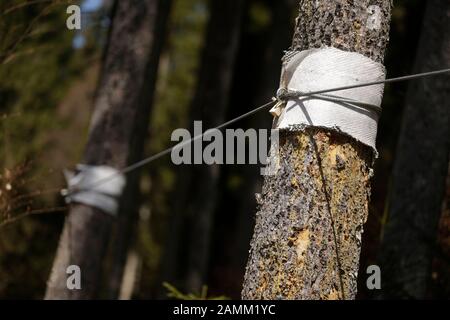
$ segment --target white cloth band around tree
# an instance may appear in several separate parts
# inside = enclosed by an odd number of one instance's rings
[[[377,124],[380,115],[384,84],[377,84],[364,87],[342,90],[308,97],[286,98],[287,102],[283,108],[280,102],[270,111],[275,117],[275,124],[278,129],[302,130],[306,127],[316,127],[325,128],[341,132],[372,148],[376,155],[376,144]],[[302,92],[306,93],[338,87],[381,80],[385,80],[385,69],[383,65],[357,53],[344,51],[336,48],[327,47],[319,49],[312,49],[290,54],[284,59],[279,90]]]
[[[79,164],[76,168],[76,172],[65,170],[64,173],[68,187],[61,192],[65,199],[66,203],[79,203],[91,206],[99,209],[111,215],[116,215],[119,207],[119,200],[126,182],[125,176],[116,169],[108,166],[94,166]]]

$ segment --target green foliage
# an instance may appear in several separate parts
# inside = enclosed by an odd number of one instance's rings
[[[73,52],[72,43],[74,33],[66,29],[65,25],[67,1],[52,1],[19,7],[15,10],[8,9],[24,1],[2,1],[2,17],[0,24],[0,29],[2,33],[0,44],[0,114],[17,115],[1,122],[2,130],[0,136],[0,144],[5,145],[0,151],[0,159],[5,159],[6,163],[0,164],[10,166],[33,158],[45,148],[45,140],[42,135],[49,129],[57,127],[59,123],[55,120],[55,113],[59,103],[63,98],[69,84],[84,68],[83,64],[86,57],[82,52]]]
[[[164,281],[163,286],[168,290],[167,297],[172,298],[180,300],[229,300],[229,298],[225,296],[216,296],[208,297],[208,287],[205,285],[202,286],[202,291],[198,294],[189,293],[185,294],[180,291],[172,285]]]
[[[61,0],[42,1],[2,0],[0,4],[0,146],[0,172],[15,172],[26,164],[27,172],[10,182],[20,193],[15,197],[36,192],[39,196],[25,197],[19,207],[4,211],[4,218],[10,218],[34,208],[44,208],[56,206],[55,191],[51,197],[45,198],[40,196],[41,187],[48,181],[49,170],[58,163],[44,163],[41,157],[51,152],[50,137],[53,130],[65,128],[65,123],[60,121],[59,108],[66,95],[68,89],[79,77],[89,64],[85,63],[98,51],[95,43],[89,43],[84,50],[74,50],[72,43],[75,33],[66,28],[66,9],[68,4],[75,1]],[[0,229],[0,297],[33,298],[41,298],[58,238],[59,230],[63,215],[58,218],[41,216],[33,218],[29,217]],[[8,206],[14,205],[9,201]]]
[[[251,2],[249,10],[249,28],[251,32],[257,32],[265,29],[269,27],[272,18],[270,9],[264,3],[260,2]]]

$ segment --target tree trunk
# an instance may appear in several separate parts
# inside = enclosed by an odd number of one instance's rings
[[[261,74],[263,75],[253,97],[251,97],[251,106],[258,106],[266,103],[274,94],[274,88],[278,87],[280,76],[280,60],[283,54],[283,50],[289,45],[290,39],[290,30],[292,30],[292,19],[289,18],[295,9],[297,4],[297,0],[279,0],[268,4],[272,14],[272,20],[269,32],[265,33],[267,41],[264,47],[264,55],[261,60],[262,64]],[[242,172],[243,182],[242,186],[239,190],[240,202],[236,205],[237,217],[235,236],[233,242],[231,262],[234,273],[234,278],[236,272],[242,270],[242,273],[238,273],[240,279],[236,279],[236,283],[240,288],[243,278],[243,266],[245,266],[248,256],[249,244],[254,226],[253,214],[256,203],[255,194],[261,190],[262,182],[262,178],[260,174],[260,167],[252,165],[246,165],[241,168]],[[271,126],[271,115],[267,112],[258,112],[248,119],[250,127],[270,130]],[[226,208],[223,212],[227,212]]]
[[[212,0],[211,5],[211,14],[207,34],[205,50],[203,54],[202,64],[199,76],[199,80],[192,106],[193,119],[202,120],[204,130],[220,125],[225,119],[226,110],[228,106],[229,96],[241,30],[242,15],[245,0]],[[186,271],[186,288],[190,291],[199,291],[206,280],[207,270],[209,259],[210,241],[214,218],[215,206],[217,195],[217,185],[220,174],[220,165],[193,165],[192,170],[192,177],[188,191],[188,200],[186,207],[188,234],[188,251]]]
[[[450,83],[448,77],[441,76],[431,79],[420,79],[410,83],[406,101],[401,132],[396,153],[396,160],[393,171],[393,182],[390,200],[389,217],[381,247],[381,267],[383,283],[381,295],[384,298],[409,298],[422,299],[426,297],[427,288],[431,280],[431,262],[436,244],[436,233],[444,195],[450,144],[450,112],[449,108],[450,92]],[[415,64],[415,72],[422,72],[450,67],[450,2],[446,0],[428,1]]]
[[[140,193],[139,187],[140,177],[139,170],[129,173],[127,186],[124,191],[123,199],[121,208],[119,212],[119,218],[116,225],[117,227],[113,240],[113,255],[111,263],[111,273],[109,279],[109,283],[108,294],[110,299],[117,299],[119,296],[122,279],[129,248],[135,238],[136,226],[138,215],[140,201],[138,201]],[[154,40],[149,71],[152,73],[148,79],[147,88],[153,92],[156,84],[159,58],[166,36],[166,29],[172,1],[170,0],[159,0],[158,13],[156,19],[153,33],[158,36]],[[145,142],[144,138],[148,136],[148,116],[142,123],[145,127],[142,131],[142,135],[136,136],[142,140],[137,144],[140,146],[139,155],[135,155],[132,163],[140,160],[143,156],[143,147]],[[147,102],[147,107],[151,107],[153,97]]]
[[[95,108],[91,123],[89,138],[82,162],[91,165],[107,165],[117,168],[122,168],[134,161],[141,155],[145,138],[147,134],[147,127],[157,66],[157,52],[158,42],[155,37],[155,24],[160,3],[158,0],[122,0],[118,2],[112,22],[112,28],[95,104]],[[114,220],[112,216],[92,207],[81,204],[73,204],[67,217],[57,251],[47,288],[45,299],[87,299],[94,298],[100,283],[102,265]],[[70,265],[78,265],[81,270],[81,290],[69,290],[66,286],[66,268]],[[127,187],[125,194],[134,187],[136,175]]]
[[[430,286],[432,290],[431,294],[426,297],[429,299],[447,299],[450,295],[450,216],[450,161],[448,167],[448,172],[447,172],[445,192],[442,205],[442,212],[439,220],[437,234],[437,241],[436,250],[434,250],[432,266],[432,282]]]
[[[261,198],[261,205],[256,217],[256,223],[242,294],[243,299],[354,299],[356,292],[356,285],[362,230],[368,214],[372,153],[370,149],[353,139],[337,132],[316,128],[309,128],[302,131],[280,132],[280,168],[275,175],[265,177]],[[390,1],[384,0],[373,1],[365,0],[310,1],[302,0],[291,50],[303,50],[325,46],[332,46],[343,50],[357,52],[377,62],[383,62],[384,53],[388,40],[390,13]],[[369,13],[369,4],[378,6],[380,13],[380,25],[376,28],[369,28],[366,24]]]
[[[219,165],[193,165],[189,168],[180,168],[178,173],[179,185],[177,192],[178,201],[173,214],[169,232],[169,237],[162,265],[162,276],[164,280],[178,284],[176,279],[183,279],[181,284],[183,288],[191,292],[199,291],[205,280],[209,256],[210,235],[213,222],[213,215],[215,210],[216,190],[220,170]],[[224,120],[225,115],[239,41],[241,20],[245,0],[211,0],[210,5],[210,15],[197,86],[191,108],[191,127],[194,120],[202,120],[203,131],[221,124]],[[185,252],[180,252],[179,244],[185,241],[189,247]]]

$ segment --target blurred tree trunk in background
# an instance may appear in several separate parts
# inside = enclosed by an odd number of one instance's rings
[[[436,245],[436,233],[444,195],[450,143],[450,82],[447,76],[441,76],[431,79],[421,79],[410,82],[403,118],[403,123],[397,148],[395,164],[393,170],[393,182],[389,206],[389,215],[380,252],[383,284],[381,294],[382,298],[409,298],[422,299],[426,297],[431,277],[431,262]],[[422,72],[444,68],[450,68],[450,2],[446,0],[427,1],[427,7],[417,54],[414,72]]]
[[[429,298],[436,299],[448,299],[450,296],[450,258],[449,260],[450,254],[450,163],[449,161],[446,183],[445,193],[443,198],[442,211],[438,227],[437,236],[437,243],[436,248],[433,253],[433,259],[431,276],[432,280],[431,286],[432,296]]]
[[[363,225],[367,219],[372,159],[372,151],[357,141],[340,133],[317,128],[310,128],[303,131],[280,133],[280,168],[275,175],[265,177],[261,198],[261,207],[256,216],[256,223],[242,294],[243,299],[354,299],[356,292],[356,283]],[[382,64],[388,39],[390,15],[390,0],[371,1],[365,0],[310,1],[302,0],[291,50],[303,50],[325,46],[331,46],[344,50],[358,52]],[[370,29],[366,26],[369,3],[380,8],[380,27]],[[337,165],[337,159],[342,160],[343,166]]]
[[[147,136],[147,126],[153,94],[158,59],[157,54],[161,41],[155,33],[158,29],[156,23],[160,6],[165,0],[122,0],[118,2],[112,22],[111,31],[95,105],[89,136],[84,155],[83,163],[91,165],[108,165],[117,168],[122,168],[141,157],[145,137]],[[45,295],[45,299],[88,299],[94,297],[100,285],[102,265],[115,218],[97,209],[81,204],[73,204],[66,219]],[[67,290],[66,285],[66,269],[68,265],[77,265],[81,268],[82,290]],[[138,176],[134,172],[134,176],[129,178],[125,193],[127,198],[130,194],[131,190],[135,190]]]
[[[109,283],[108,294],[110,299],[117,299],[119,295],[121,287],[123,274],[130,245],[135,238],[135,225],[138,215],[140,201],[137,201],[140,195],[140,172],[136,170],[127,175],[127,186],[124,191],[123,199],[118,221],[116,224],[117,228],[112,243],[112,251],[113,257],[111,263],[111,273],[109,279]],[[149,100],[141,102],[147,104],[147,108],[151,108],[157,75],[159,59],[166,36],[166,31],[168,18],[171,8],[172,0],[159,0],[154,28],[152,32],[156,36],[153,41],[153,46],[151,54],[148,73],[151,73],[146,84],[146,89],[152,95]],[[132,162],[140,160],[143,156],[144,139],[148,136],[148,117],[145,117],[140,120],[144,126],[141,134],[135,138],[142,140],[137,143],[139,147],[139,154],[135,154]]]
[[[269,27],[269,32],[265,33],[266,43],[263,53],[261,79],[250,103],[252,107],[261,105],[268,102],[274,96],[279,84],[281,70],[280,63],[283,51],[289,44],[292,25],[292,21],[291,17],[297,5],[297,0],[281,0],[269,3],[269,7],[272,17],[272,21]],[[242,176],[243,184],[239,191],[241,201],[237,204],[237,218],[235,236],[233,240],[233,254],[231,258],[233,266],[233,270],[241,270],[245,264],[248,257],[249,243],[254,225],[254,212],[256,203],[255,194],[261,190],[262,180],[259,167],[251,165],[242,166]],[[249,127],[261,129],[271,129],[272,117],[268,112],[261,111],[249,118]],[[238,285],[241,286],[242,277]],[[238,109],[242,108],[238,105]],[[223,212],[227,212],[226,208]]]
[[[217,191],[217,185],[220,169],[219,165],[191,165],[191,167],[180,167],[178,174],[177,204],[170,222],[168,233],[168,239],[162,263],[162,280],[172,282],[179,286],[178,280],[183,278],[181,285],[188,291],[199,291],[205,280],[209,256],[209,248]],[[191,116],[190,123],[192,133],[192,125],[194,120],[202,120],[203,130],[215,127],[224,122],[235,62],[239,40],[242,15],[245,0],[210,0],[210,13],[205,44],[203,51],[198,81],[190,112]],[[184,243],[188,246],[186,251],[181,253],[179,245]]]
[[[192,120],[202,120],[204,130],[217,126],[225,121],[225,113],[229,103],[229,97],[241,31],[241,26],[245,0],[212,0],[210,7],[210,21],[208,27],[198,83],[192,106]],[[188,233],[188,248],[186,272],[186,289],[191,292],[199,291],[206,280],[209,260],[210,246],[217,194],[217,185],[220,174],[220,165],[193,165],[192,170],[192,178],[187,193],[187,201],[186,206]]]

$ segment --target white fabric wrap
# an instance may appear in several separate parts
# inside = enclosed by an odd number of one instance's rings
[[[309,92],[338,87],[376,81],[385,80],[385,70],[384,66],[360,54],[329,47],[330,48],[313,49],[302,51],[294,54],[284,61],[281,79],[280,87],[303,92]],[[321,127],[340,131],[371,147],[376,152],[376,138],[379,115],[375,110],[357,105],[347,103],[327,101],[317,97],[301,97],[294,100],[289,100],[276,121],[277,128],[284,129],[292,129],[308,127]],[[326,93],[339,97],[355,100],[365,104],[380,107],[383,94],[384,84],[356,88]]]
[[[99,209],[112,215],[116,215],[118,208],[118,202],[126,181],[125,176],[116,169],[108,166],[93,166],[78,164],[76,173],[69,171],[64,171],[68,186],[68,191],[65,199],[68,204],[73,202],[85,204]]]

